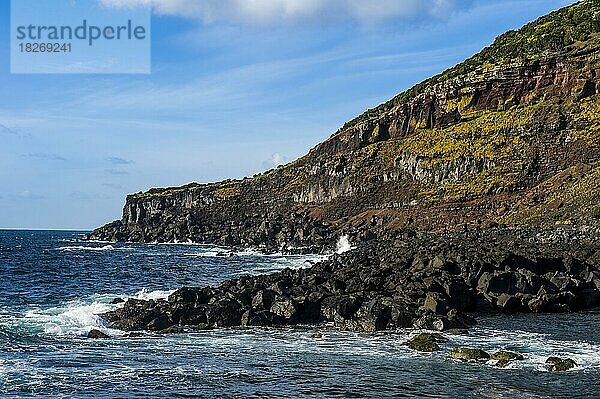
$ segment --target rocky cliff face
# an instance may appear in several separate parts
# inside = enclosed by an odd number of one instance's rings
[[[587,0],[553,13],[519,30],[502,35],[495,43],[467,61],[425,82],[351,121],[301,159],[261,175],[243,180],[156,190],[128,196],[121,220],[100,228],[90,235],[91,239],[145,241],[187,241],[233,245],[261,246],[269,250],[291,247],[321,248],[331,244],[342,232],[362,240],[385,237],[398,230],[454,230],[468,226],[574,223],[596,224],[600,218],[597,178],[600,172],[600,0]]]

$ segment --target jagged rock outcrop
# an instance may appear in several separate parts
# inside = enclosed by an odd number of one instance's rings
[[[598,177],[600,173],[600,62],[600,0],[586,0],[548,15],[518,30],[503,34],[489,47],[465,62],[420,84],[350,122],[299,160],[252,178],[211,184],[192,184],[180,188],[155,189],[127,197],[122,219],[96,230],[89,238],[102,240],[159,241],[188,241],[231,245],[262,246],[266,251],[290,247],[308,247],[314,250],[331,245],[342,231],[357,239],[385,238],[392,232],[408,228],[420,230],[454,230],[465,226],[478,227],[492,225],[548,225],[573,222],[595,224],[600,220]]]
[[[372,241],[353,251],[340,255],[306,269],[284,271],[266,276],[245,277],[225,282],[216,287],[182,288],[165,300],[152,301],[128,300],[123,307],[103,315],[114,328],[126,330],[144,330],[159,331],[181,327],[198,328],[288,325],[328,322],[342,329],[367,332],[415,326],[421,328],[440,330],[465,329],[475,322],[462,312],[567,312],[589,309],[600,305],[600,230],[592,228],[562,228],[547,231],[502,229],[465,233],[422,235],[386,241]]]

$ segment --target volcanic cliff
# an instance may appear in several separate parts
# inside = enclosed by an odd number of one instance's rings
[[[266,251],[303,247],[312,250],[331,246],[342,233],[350,235],[357,248],[306,268],[287,270],[265,276],[246,276],[211,287],[181,288],[164,300],[139,301],[131,299],[102,316],[111,327],[130,331],[147,330],[168,333],[238,326],[268,326],[325,323],[336,328],[367,332],[408,327],[462,332],[476,321],[464,312],[572,312],[600,306],[600,96],[599,92],[600,0],[588,0],[560,10],[520,29],[500,36],[494,44],[463,63],[423,83],[351,121],[301,159],[261,175],[239,181],[161,189],[128,196],[122,219],[95,231],[89,238],[108,240],[156,241],[191,240],[196,242],[263,247]],[[433,335],[423,343],[406,343],[413,349],[432,351],[438,347]]]
[[[600,219],[600,59],[600,0],[587,0],[551,13],[517,31],[506,32],[480,53],[352,120],[305,156],[289,164],[251,178],[208,184],[192,184],[179,188],[155,189],[127,197],[122,218],[91,233],[90,239],[151,242],[184,241],[262,247],[270,251],[294,247],[321,248],[330,245],[343,233],[358,241],[392,237],[397,231],[452,231],[493,226],[552,226],[558,224],[596,225]]]

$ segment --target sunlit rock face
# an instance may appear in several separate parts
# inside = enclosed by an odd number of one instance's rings
[[[155,241],[185,241],[262,247],[272,251],[293,248],[334,249],[339,236],[347,234],[354,241],[384,238],[399,231],[414,230],[452,230],[500,225],[515,225],[596,224],[600,218],[599,190],[600,166],[600,98],[599,94],[600,4],[596,1],[585,1],[553,13],[516,31],[503,34],[489,47],[463,63],[418,85],[351,121],[301,159],[251,178],[175,188],[156,189],[128,196],[121,220],[96,230],[89,238],[106,240]]]

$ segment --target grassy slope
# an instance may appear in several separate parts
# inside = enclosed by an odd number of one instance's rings
[[[449,80],[456,77],[498,65],[509,64],[515,62],[527,62],[564,51],[568,47],[580,41],[586,40],[591,34],[600,32],[600,0],[585,0],[571,6],[563,8],[540,18],[516,31],[509,31],[498,37],[494,43],[469,59],[446,71],[422,82],[405,92],[400,94],[389,101],[370,110],[344,125],[342,130],[368,119],[375,118],[397,106],[405,103],[432,86]]]

